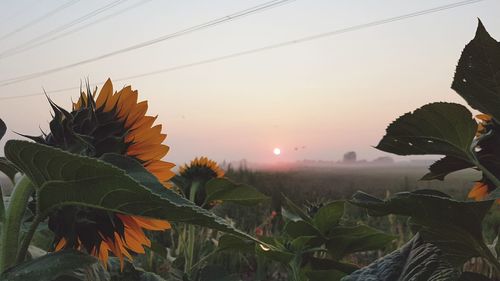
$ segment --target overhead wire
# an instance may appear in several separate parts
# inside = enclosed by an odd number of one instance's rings
[[[28,28],[42,21],[63,10],[72,6],[80,1],[81,0],[71,0],[53,9],[39,17],[23,25],[4,35],[0,36],[0,41],[4,40]]]
[[[50,30],[23,43],[15,46],[0,53],[0,60],[23,48],[53,35],[63,31],[89,19],[117,6],[129,0],[116,0],[111,2],[80,17],[67,23]]]
[[[46,44],[56,40],[78,32],[89,27],[107,20],[109,20],[119,15],[136,8],[145,4],[153,0],[144,0],[134,4],[98,19],[70,30],[63,33],[57,34],[53,36],[37,42],[36,41],[32,44],[26,44],[23,46],[19,46],[18,48],[11,51],[2,56],[0,54],[0,59],[1,59],[13,56],[17,54],[22,53],[35,48]]]
[[[42,71],[3,80],[0,81],[0,87],[17,83],[53,73],[58,72],[100,60],[110,57],[146,47],[155,44],[171,39],[221,24],[226,22],[234,20],[253,14],[291,2],[296,0],[273,0],[241,11],[194,26],[172,33],[150,40],[124,48],[111,52],[88,59],[62,66]]]
[[[243,56],[292,45],[298,44],[332,36],[343,34],[390,23],[416,17],[463,6],[483,1],[485,0],[470,0],[468,1],[463,1],[414,12],[361,24],[317,34],[300,38],[266,46],[247,50],[226,55],[212,58],[191,63],[174,66],[153,71],[114,79],[117,82],[154,75],[166,73],[201,65],[217,62]],[[32,94],[5,96],[7,97],[0,97],[0,100],[8,100],[43,95],[46,93],[33,93]],[[46,92],[48,94],[62,92],[78,89],[80,87],[71,87],[69,88],[58,89]],[[91,85],[97,85],[105,82],[100,82],[98,83],[94,83]]]

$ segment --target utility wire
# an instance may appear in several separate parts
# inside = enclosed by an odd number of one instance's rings
[[[38,42],[34,42],[33,44],[24,44],[24,46],[20,46],[16,49],[12,49],[12,51],[8,52],[2,56],[0,53],[0,59],[6,58],[32,49],[46,44],[53,41],[67,36],[75,33],[79,31],[101,22],[108,20],[114,17],[152,1],[153,0],[144,0],[132,5],[125,8],[88,23],[79,27],[72,29],[68,31],[54,36]]]
[[[0,37],[0,41],[1,41],[12,36],[13,35],[22,31],[55,14],[69,7],[70,7],[80,1],[81,0],[71,0],[61,5],[41,16],[31,21],[20,27],[19,27],[12,31]]]
[[[53,35],[63,31],[89,19],[114,7],[128,0],[117,0],[105,5],[82,16],[72,21],[61,26],[57,27],[26,42],[19,45],[15,46],[0,53],[0,59],[4,58],[19,50],[46,38]]]
[[[30,80],[42,76],[83,65],[120,54],[128,52],[145,47],[177,37],[181,36],[224,23],[230,21],[234,20],[253,14],[275,7],[282,5],[295,0],[273,0],[238,12],[191,27],[147,41],[134,45],[115,51],[67,65],[25,75],[3,80],[0,81],[0,87],[21,82],[23,81]]]
[[[270,50],[311,41],[323,38],[342,34],[357,31],[359,30],[403,20],[454,8],[479,2],[485,0],[474,0],[472,1],[463,1],[411,13],[362,24],[318,34],[287,41],[281,43],[265,46],[260,48],[252,49],[227,55],[209,59],[162,69],[145,73],[114,79],[115,82],[138,78],[175,71],[196,66],[207,64],[238,57]],[[0,97],[0,100],[6,100],[22,98],[43,95],[45,93],[31,93],[33,94],[7,96],[5,97]],[[79,87],[72,87],[45,92],[48,93],[56,93],[79,89]],[[98,83],[93,83],[92,85],[102,84],[105,82],[100,82]]]

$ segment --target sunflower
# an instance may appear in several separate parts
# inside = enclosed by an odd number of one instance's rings
[[[160,160],[168,153],[169,147],[162,144],[167,135],[161,133],[162,125],[153,125],[157,117],[147,116],[146,112],[148,107],[147,101],[137,102],[138,92],[128,86],[114,93],[112,82],[108,78],[96,98],[97,87],[93,93],[87,86],[87,93],[82,92],[77,102],[73,104],[72,111],[68,112],[55,104],[49,99],[50,104],[54,112],[53,119],[50,123],[50,133],[37,137],[30,137],[37,142],[56,147],[74,153],[97,158],[106,153],[115,153],[128,156],[137,160],[167,188],[171,187],[167,181],[175,175],[171,170],[174,164]],[[66,248],[72,248],[82,250],[97,257],[106,265],[110,252],[119,258],[122,268],[125,257],[131,260],[133,254],[144,253],[144,246],[150,247],[151,243],[145,234],[143,230],[163,231],[170,228],[170,224],[166,221],[127,215],[84,207],[66,206],[56,211],[49,216],[49,227],[55,234],[54,246],[56,251]]]
[[[474,116],[479,120],[476,135],[478,142],[476,147],[480,149],[477,153],[478,157],[482,160],[484,166],[488,169],[496,174],[500,171],[498,166],[495,161],[491,161],[491,159],[495,159],[500,156],[500,149],[498,145],[500,142],[500,125],[493,119],[491,115],[485,114],[479,114]],[[479,181],[477,181],[469,192],[467,197],[477,201],[482,200],[487,197],[490,192],[496,188],[494,184],[483,175],[483,178]]]
[[[179,172],[180,176],[186,180],[188,184],[183,188],[184,195],[188,198],[191,198],[190,194],[191,192],[191,185],[195,182],[199,183],[202,187],[211,179],[216,178],[220,178],[224,177],[224,172],[215,161],[211,160],[206,157],[201,157],[193,159],[189,164],[185,164],[179,168]],[[196,192],[194,200],[195,204],[201,206],[205,203],[206,193],[205,188],[199,188]],[[218,202],[211,202],[212,206]],[[204,207],[210,207],[209,205]]]

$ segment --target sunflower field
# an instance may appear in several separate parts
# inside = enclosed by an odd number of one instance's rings
[[[14,185],[11,194],[3,194],[0,203],[0,280],[59,280],[145,280],[213,281],[220,280],[363,281],[458,280],[467,281],[500,280],[500,244],[498,240],[500,187],[500,43],[493,39],[479,21],[475,37],[465,47],[456,67],[452,87],[475,112],[460,104],[445,102],[430,103],[401,116],[391,123],[376,148],[396,155],[443,155],[422,176],[423,181],[446,181],[449,174],[466,169],[473,169],[481,176],[470,189],[455,186],[453,194],[446,194],[446,190],[425,188],[372,195],[363,187],[353,194],[310,193],[306,199],[299,187],[293,190],[283,187],[279,174],[267,175],[267,187],[263,187],[258,173],[245,170],[223,170],[218,163],[206,157],[199,157],[178,167],[168,161],[169,147],[163,144],[167,136],[153,113],[148,113],[148,103],[139,99],[138,91],[129,86],[116,91],[110,78],[100,89],[81,89],[78,100],[69,107],[56,104],[48,97],[48,104],[53,112],[49,130],[37,136],[21,135],[24,139],[7,140],[0,163],[0,170]],[[8,128],[0,118],[0,139]]]

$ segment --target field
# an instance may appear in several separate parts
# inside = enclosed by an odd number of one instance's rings
[[[292,169],[284,171],[252,171],[244,169],[230,169],[226,175],[231,179],[237,182],[250,184],[263,193],[271,197],[271,201],[252,207],[244,207],[232,204],[224,204],[213,209],[218,215],[231,219],[237,227],[249,233],[255,233],[257,228],[262,228],[266,237],[278,234],[283,225],[283,221],[280,216],[270,220],[270,214],[274,211],[280,212],[283,202],[283,195],[302,206],[312,203],[328,202],[335,200],[348,200],[356,191],[360,190],[381,198],[385,198],[397,192],[431,188],[442,191],[458,199],[466,199],[468,191],[479,176],[477,172],[470,170],[450,175],[445,181],[420,181],[421,176],[425,174],[427,170],[425,166],[405,165],[396,165],[387,167],[375,166],[360,167],[352,166],[340,166],[329,168],[308,168]],[[348,204],[346,214],[343,218],[346,224],[366,224],[393,235],[395,239],[393,243],[384,250],[359,253],[348,257],[349,261],[361,266],[366,265],[378,258],[396,249],[410,239],[414,234],[405,217],[397,217],[392,215],[383,217],[369,217],[365,211]],[[264,280],[287,280],[286,272],[277,264],[269,263],[263,264],[253,255],[245,255],[233,253],[215,255],[209,262],[212,266],[219,266],[229,273],[239,273],[238,277],[244,280],[255,280],[257,275]],[[485,235],[488,241],[493,241],[498,226],[494,219],[500,214],[494,207],[485,221]],[[207,239],[210,235],[200,234],[198,239]],[[197,249],[203,253],[208,249]]]

